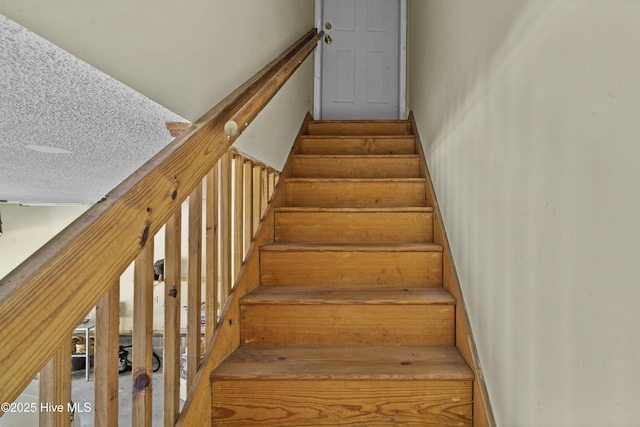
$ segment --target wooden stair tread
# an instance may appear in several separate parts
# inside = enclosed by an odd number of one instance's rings
[[[283,380],[473,380],[473,373],[455,346],[257,346],[241,346],[210,374],[213,381],[262,379]]]
[[[384,305],[416,305],[439,304],[454,305],[457,301],[444,287],[404,287],[378,286],[367,288],[360,286],[356,287],[350,286],[337,286],[333,287],[321,286],[260,286],[242,298],[240,303],[245,305],[256,304],[277,304],[316,305],[321,304],[344,305]]]
[[[283,242],[279,243],[272,243],[260,246],[260,251],[287,252],[384,252],[442,252],[443,249],[441,245],[429,242],[421,243],[364,243],[360,244],[342,243],[332,243],[328,244],[322,243],[296,243]]]
[[[358,154],[310,154],[303,153],[299,154],[295,154],[293,158],[320,159],[370,159],[374,160],[395,159],[415,159],[420,157],[416,154],[364,154],[366,155]]]
[[[415,140],[415,136],[411,134],[401,135],[403,134],[397,135],[314,135],[309,134],[305,135],[301,135],[300,138],[306,140],[345,140],[362,139],[366,139],[375,141],[380,140]]]
[[[411,213],[415,212],[420,213],[433,213],[433,207],[398,207],[376,208],[345,208],[347,207],[339,208],[335,207],[331,208],[315,207],[279,207],[274,209],[277,212],[285,212],[290,213],[294,212],[309,213],[319,212],[324,213]]]
[[[291,178],[287,178],[286,181],[289,182],[312,183],[362,183],[418,183],[422,184],[426,182],[424,178],[316,178],[296,177]]]

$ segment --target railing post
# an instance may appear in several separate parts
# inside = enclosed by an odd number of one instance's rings
[[[118,278],[105,296],[98,304],[96,308],[95,361],[94,365],[95,395],[94,418],[96,427],[118,427],[118,401],[119,379],[118,353],[119,345],[119,314],[120,292],[120,278]]]
[[[61,345],[52,358],[41,372],[39,378],[39,404],[37,409],[39,410],[39,427],[65,427],[69,426],[70,420],[69,406],[71,402],[71,366],[72,342],[70,338]],[[89,351],[89,343],[87,343],[87,351]],[[47,406],[43,411],[43,405]]]
[[[132,374],[133,380],[132,425],[138,427],[150,427],[152,423],[152,332],[153,308],[153,282],[154,278],[153,269],[153,239],[149,238],[141,252],[136,259],[134,265],[134,303],[132,349]]]
[[[200,183],[189,197],[189,230],[188,245],[189,249],[188,260],[188,291],[187,314],[187,387],[190,387],[194,379],[200,363],[201,331],[201,309],[202,269],[202,254],[201,250],[202,238],[202,183]]]
[[[179,415],[180,381],[180,368],[181,364],[180,353],[180,337],[181,283],[181,222],[182,214],[180,205],[165,225],[165,291],[163,357],[164,403],[164,427],[173,427]]]

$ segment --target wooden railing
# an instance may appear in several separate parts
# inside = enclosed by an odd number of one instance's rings
[[[187,384],[190,390],[196,376],[200,377],[201,347],[208,347],[216,327],[217,315],[226,302],[250,242],[278,179],[277,172],[246,158],[229,147],[313,50],[323,33],[313,29],[237,89],[105,197],[0,282],[0,402],[12,402],[41,369],[41,400],[52,405],[62,405],[63,411],[41,412],[40,425],[66,427],[69,423],[68,403],[70,399],[70,334],[96,305],[95,376],[96,389],[94,413],[97,425],[114,426],[118,424],[118,360],[120,275],[134,262],[133,371],[133,426],[151,426],[151,409],[152,387],[153,253],[154,235],[165,226],[165,310],[163,371],[164,379],[164,426],[174,426],[179,415],[180,329],[181,258],[188,255],[187,290]],[[182,203],[188,198],[188,254],[181,255]],[[205,288],[204,296],[205,328],[201,327],[203,269]]]

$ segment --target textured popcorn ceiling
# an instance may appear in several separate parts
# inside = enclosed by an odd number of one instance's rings
[[[0,14],[0,200],[30,204],[67,203],[95,203],[173,139],[165,126],[165,122],[186,122],[182,118],[5,17]]]

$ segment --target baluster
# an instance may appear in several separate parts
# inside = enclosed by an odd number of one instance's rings
[[[243,259],[243,194],[243,158],[238,155],[233,155],[234,167],[234,208],[233,219],[234,223],[233,227],[234,231],[233,252],[234,267],[233,272],[233,283],[237,279]]]
[[[243,169],[244,187],[244,216],[243,220],[244,228],[244,238],[243,261],[248,252],[253,236],[253,209],[252,205],[253,201],[253,186],[252,161],[245,159],[243,164],[244,170]]]
[[[134,303],[132,349],[132,376],[133,380],[132,421],[132,426],[150,427],[152,423],[152,332],[153,308],[153,282],[154,278],[153,261],[154,244],[153,239],[149,237],[145,246],[136,259],[134,265]]]
[[[217,163],[207,176],[206,181],[206,258],[205,277],[206,281],[205,332],[205,343],[209,343],[212,338],[217,321],[219,285],[218,276],[218,212],[219,206],[218,202],[219,170]]]
[[[51,360],[44,367],[39,376],[39,423],[40,427],[65,427],[69,426],[70,414],[68,410],[71,399],[71,367],[72,341],[68,338],[58,349]],[[62,410],[52,409],[43,411],[41,405],[49,405]],[[88,342],[86,351],[90,351]]]
[[[119,276],[111,288],[98,304],[96,308],[95,353],[94,369],[95,387],[95,400],[94,415],[95,425],[101,427],[118,427],[118,401],[119,379],[119,362],[118,351],[119,347],[120,281]]]
[[[231,225],[232,217],[231,160],[231,155],[228,150],[221,158],[221,197],[220,201],[221,205],[221,218],[219,225],[221,240],[221,282],[221,292],[220,301],[222,308],[225,305],[232,288],[232,278],[231,274],[232,260],[232,236]]]
[[[274,191],[275,185],[275,172],[272,168],[268,168],[268,200],[270,201],[272,197]]]
[[[201,331],[201,309],[202,267],[202,254],[201,250],[202,234],[202,185],[201,182],[189,197],[189,233],[188,244],[189,248],[188,261],[188,291],[187,314],[187,387],[191,387],[200,363]]]
[[[261,203],[261,199],[260,195],[261,191],[261,167],[257,164],[253,164],[253,198],[252,202],[253,210],[253,218],[252,235],[255,235],[259,226],[262,216]]]
[[[173,427],[179,415],[180,377],[180,340],[181,280],[181,222],[182,214],[181,207],[178,207],[166,224],[165,231],[165,290],[163,358],[164,392],[164,427]]]
[[[263,166],[261,169],[261,216],[264,216],[268,203],[269,199],[268,182],[268,173],[267,168]]]

